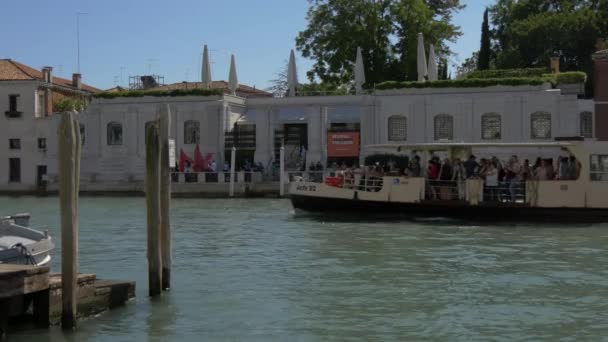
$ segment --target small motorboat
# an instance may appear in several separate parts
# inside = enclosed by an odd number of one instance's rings
[[[51,237],[47,231],[42,232],[29,227],[30,214],[17,214],[10,216],[5,216],[0,218],[0,264],[4,263],[11,264],[40,265],[38,266],[46,265],[50,262],[51,258],[50,254],[54,247]]]

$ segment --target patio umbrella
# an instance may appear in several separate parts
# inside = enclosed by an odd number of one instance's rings
[[[417,56],[417,62],[418,82],[424,82],[427,75],[427,64],[425,51],[424,46],[424,39],[422,33],[418,33]]]
[[[229,75],[229,88],[232,95],[236,95],[236,91],[238,88],[238,81],[236,69],[235,59],[234,55],[231,55],[231,61]]]
[[[203,83],[203,87],[206,88],[211,88],[212,79],[211,76],[211,71],[209,55],[208,49],[207,45],[204,45],[204,49],[203,56],[201,74],[201,82]]]
[[[287,76],[288,88],[288,96],[296,96],[296,89],[298,85],[297,70],[296,68],[295,55],[293,48],[290,53]]]
[[[193,170],[196,172],[201,172],[205,171],[207,165],[205,165],[203,156],[202,155],[199,144],[197,144],[194,151],[194,161]]]
[[[438,78],[438,73],[436,57],[434,49],[434,46],[431,44],[429,48],[429,52],[428,69],[428,80],[431,81],[436,81]]]
[[[355,81],[355,85],[356,93],[358,94],[362,92],[362,88],[364,83],[365,83],[365,75],[364,64],[361,49],[362,48],[358,47],[354,69]]]

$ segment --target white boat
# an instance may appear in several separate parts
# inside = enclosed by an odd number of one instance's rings
[[[311,182],[303,178],[297,179],[290,184],[289,195],[295,209],[317,212],[388,213],[410,216],[445,217],[468,219],[543,221],[559,222],[563,221],[608,222],[608,142],[582,141],[566,141],[527,143],[448,143],[369,145],[365,148],[364,153],[418,154],[422,161],[422,170],[426,169],[425,163],[440,152],[450,159],[466,160],[471,154],[486,150],[488,154],[500,154],[509,156],[527,151],[526,158],[552,150],[553,156],[574,156],[579,163],[578,178],[565,180],[542,180],[528,179],[518,183],[516,200],[500,196],[512,189],[503,188],[496,198],[489,199],[483,179],[476,178],[443,184],[439,181],[430,181],[424,177],[407,177],[399,174],[375,176],[357,174],[351,179],[344,179],[336,184],[326,180],[322,183]]]
[[[48,232],[42,232],[29,227],[29,214],[16,214],[18,215],[7,216],[0,218],[0,263],[35,265],[46,265],[50,262],[51,258],[50,254],[54,247],[52,240]]]

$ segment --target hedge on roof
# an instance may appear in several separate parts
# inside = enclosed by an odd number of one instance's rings
[[[554,76],[555,82],[553,83],[558,84],[568,84],[585,83],[587,77],[586,73],[582,72],[562,72],[564,73],[559,73],[555,75]]]
[[[473,71],[467,74],[465,78],[472,79],[484,79],[507,78],[521,78],[536,77],[540,77],[550,72],[550,70],[546,68],[521,68],[519,69],[501,69],[479,70]]]
[[[184,89],[168,90],[151,90],[147,91],[139,90],[134,90],[114,92],[105,92],[97,93],[93,95],[96,98],[110,99],[123,97],[127,98],[148,96],[157,97],[168,97],[191,96],[216,96],[224,94],[222,89],[208,89],[196,88],[194,89],[190,89],[182,90]]]
[[[495,86],[511,86],[534,85],[541,85],[547,81],[541,77],[533,78],[529,78],[512,78],[490,79],[469,79],[447,80],[442,80],[426,82],[409,82],[387,81],[376,85],[376,89],[381,90],[392,89],[415,88],[477,88]]]

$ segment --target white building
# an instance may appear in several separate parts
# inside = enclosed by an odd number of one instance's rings
[[[81,83],[80,74],[74,74],[72,81],[53,76],[51,67],[45,67],[40,71],[9,59],[1,59],[0,64],[0,107],[5,114],[0,117],[1,122],[1,137],[6,140],[0,144],[0,191],[33,191],[49,171],[49,161],[48,149],[56,140],[56,133],[49,118],[53,112],[53,103],[64,97],[80,98],[89,96],[94,92],[99,90]]]
[[[237,148],[237,163],[240,167],[246,160],[261,163],[268,171],[277,160],[281,144],[286,146],[287,166],[292,169],[319,162],[324,165],[332,161],[359,162],[362,145],[393,143],[418,143],[438,141],[471,142],[495,141],[504,142],[549,141],[561,136],[582,136],[593,139],[594,101],[578,99],[577,94],[543,85],[538,86],[497,86],[482,88],[436,88],[375,91],[371,94],[342,96],[302,96],[278,98],[262,97],[243,97],[230,95],[93,99],[86,111],[79,116],[84,141],[81,168],[82,189],[92,191],[114,190],[119,191],[139,191],[143,188],[144,172],[144,135],[146,123],[155,119],[160,104],[169,104],[171,109],[171,135],[176,141],[177,153],[182,150],[192,158],[196,145],[205,154],[211,154],[221,168],[230,158],[229,152],[233,143]],[[0,167],[0,191],[36,190],[42,167],[46,167],[52,184],[56,178],[56,129],[57,119],[39,114],[36,104],[40,92],[45,89],[44,81],[34,80],[21,83],[14,81],[8,86],[0,81],[0,104],[10,112],[12,107],[7,101],[12,93],[19,92],[21,118],[15,119],[5,116],[6,123],[1,126],[6,139],[21,138],[21,150],[11,150],[7,141],[0,157],[6,167]],[[352,142],[355,148],[337,155],[330,139],[332,132],[347,133],[360,139],[360,143]],[[21,159],[21,170],[18,179],[10,167],[12,158]],[[46,148],[37,147],[38,138],[46,139]]]

